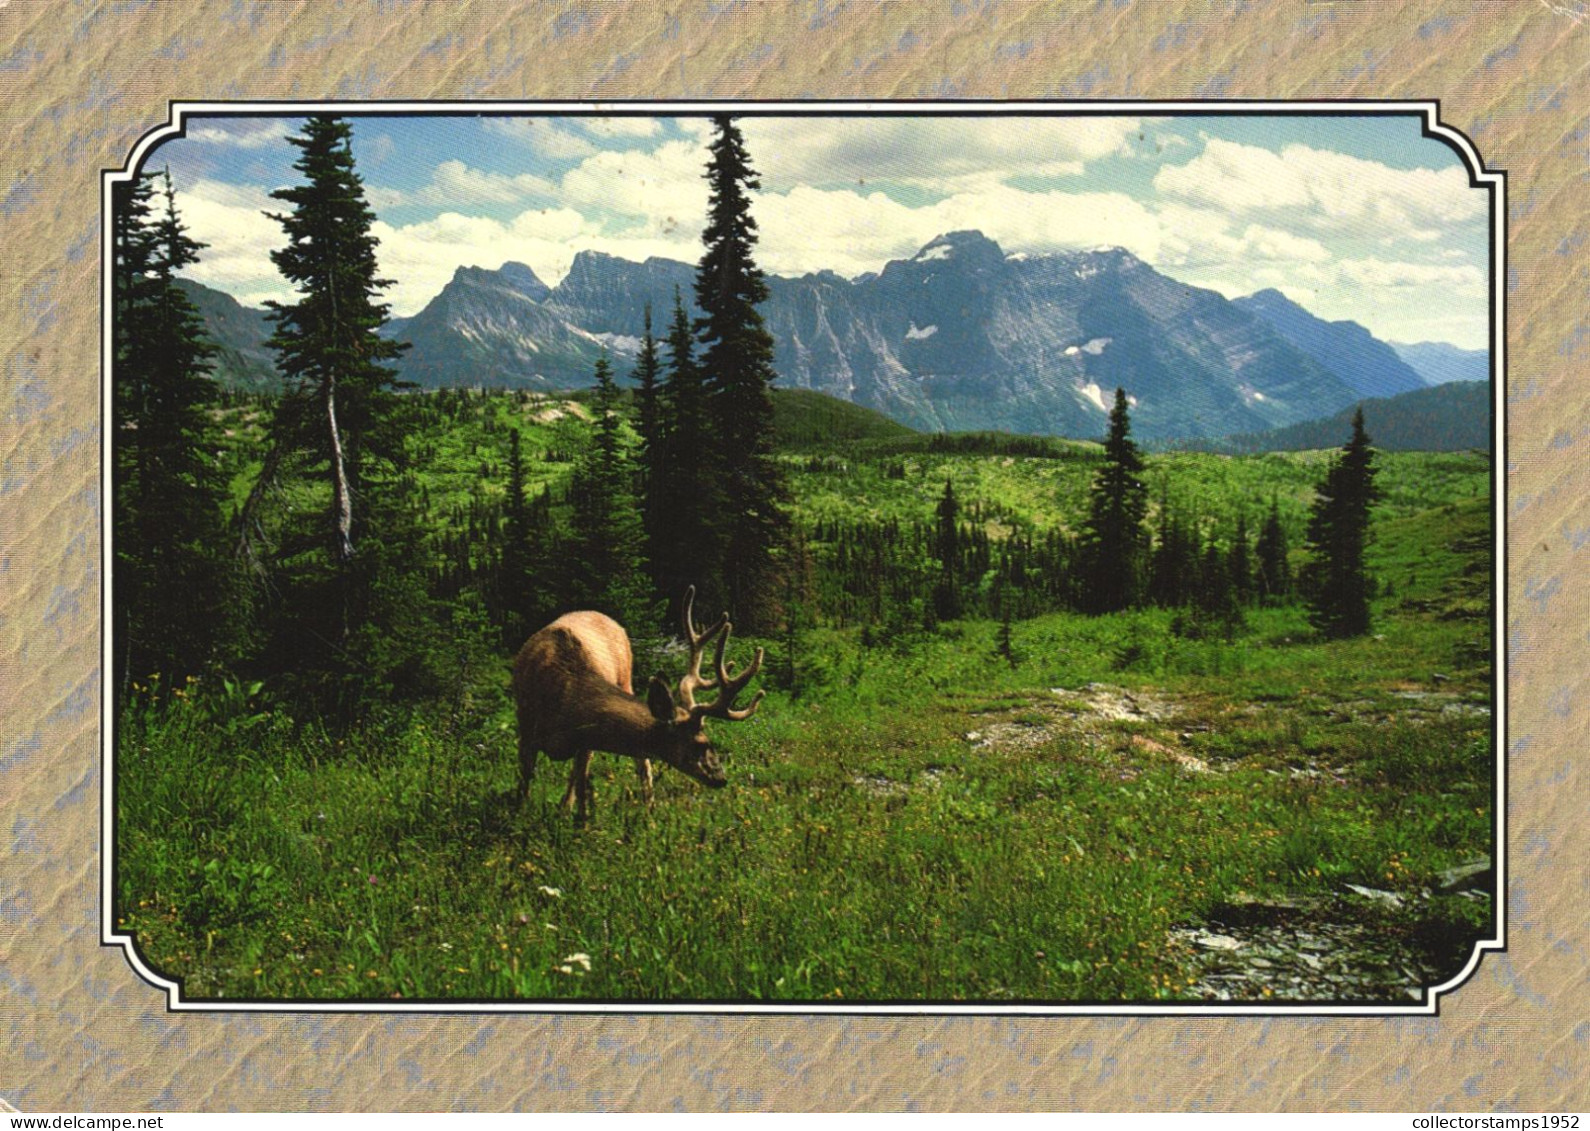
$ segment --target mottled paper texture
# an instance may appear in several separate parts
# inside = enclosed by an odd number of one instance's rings
[[[1590,140],[1590,8],[1576,0],[1477,3],[1181,2],[854,4],[298,3],[17,0],[0,6],[0,460],[0,1096],[21,1110],[382,1109],[1235,1109],[1566,1110],[1590,1108],[1590,962],[1587,958],[1586,630],[1590,523],[1586,206]],[[168,99],[916,98],[1439,99],[1442,121],[1468,134],[1491,167],[1508,171],[1507,558],[1509,943],[1430,1019],[968,1019],[175,1014],[100,938],[100,170],[120,166],[139,136],[167,119]]]

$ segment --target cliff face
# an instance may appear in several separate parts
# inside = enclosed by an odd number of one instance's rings
[[[1236,305],[1266,321],[1278,334],[1329,370],[1362,397],[1384,398],[1424,388],[1427,383],[1391,346],[1373,337],[1365,327],[1350,321],[1329,322],[1318,318],[1277,291],[1268,289],[1234,300]]]
[[[1142,437],[1198,437],[1257,431],[1332,413],[1363,395],[1242,303],[1169,279],[1121,248],[1039,256],[1008,255],[980,232],[962,231],[939,236],[911,257],[852,281],[826,271],[797,278],[771,278],[763,316],[775,339],[775,364],[781,386],[811,389],[877,409],[917,429],[990,429],[1091,437],[1101,435],[1117,386],[1133,398],[1133,430]],[[583,251],[560,284],[550,289],[526,266],[509,263],[499,270],[463,267],[424,310],[385,331],[414,344],[399,364],[405,378],[426,387],[459,385],[561,388],[589,385],[596,359],[605,349],[623,379],[639,347],[645,306],[651,304],[654,334],[664,334],[678,290],[693,318],[693,265],[655,258],[639,263]]]

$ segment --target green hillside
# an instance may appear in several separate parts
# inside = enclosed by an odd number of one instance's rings
[[[218,673],[169,695],[135,687],[118,726],[116,915],[153,967],[182,981],[188,998],[859,1002],[1401,1002],[1456,973],[1495,920],[1485,880],[1455,887],[1445,877],[1493,860],[1490,460],[1474,453],[1383,453],[1368,566],[1377,583],[1372,636],[1322,641],[1297,603],[1250,604],[1221,632],[1167,607],[1088,617],[1064,607],[1066,536],[1080,525],[1099,446],[1011,437],[914,435],[846,404],[787,390],[777,397],[802,558],[786,629],[758,640],[735,635],[730,660],[767,648],[756,718],[710,727],[731,784],[711,792],[662,767],[648,808],[626,759],[596,755],[597,821],[581,828],[558,807],[566,767],[543,761],[525,807],[514,806],[514,709],[507,696],[508,643],[480,652],[462,595],[497,567],[511,436],[518,434],[539,523],[561,522],[565,484],[591,432],[586,405],[554,395],[453,392],[417,395],[409,448],[431,538],[426,572],[457,604],[455,684],[438,701],[401,703],[343,729],[297,715],[273,687]],[[1145,475],[1154,496],[1189,514],[1209,543],[1227,546],[1242,514],[1251,536],[1274,497],[1298,564],[1308,507],[1331,452],[1149,455]],[[934,523],[948,481],[962,521],[964,615],[932,616]],[[258,468],[262,406],[244,400],[219,410],[239,496]],[[639,670],[680,677],[681,654],[636,633]]]
[[[1363,408],[1365,427],[1375,447],[1383,451],[1484,451],[1490,449],[1493,413],[1492,392],[1489,382],[1458,381],[1385,398],[1368,399],[1328,417],[1260,433],[1237,435],[1206,441],[1190,442],[1184,446],[1199,450],[1241,453],[1307,450],[1340,447],[1349,438],[1354,411]]]
[[[862,440],[885,440],[917,435],[913,430],[876,411],[811,390],[775,388],[773,394],[775,432],[780,445],[791,449]]]

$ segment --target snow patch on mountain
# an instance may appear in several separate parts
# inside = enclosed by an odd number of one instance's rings
[[[637,354],[642,343],[638,337],[610,332],[591,332],[564,320],[564,326],[574,335],[597,344],[614,353]]]

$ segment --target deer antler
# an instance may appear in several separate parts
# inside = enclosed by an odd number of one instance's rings
[[[694,696],[696,691],[712,689],[718,686],[717,682],[701,676],[699,670],[705,647],[712,638],[728,626],[728,616],[726,612],[709,629],[699,633],[695,630],[693,619],[693,604],[695,589],[693,585],[688,588],[682,614],[682,630],[690,650],[687,673],[680,679],[678,704],[692,713],[696,707]]]
[[[741,710],[733,710],[733,701],[759,671],[764,657],[764,649],[758,648],[752,662],[739,675],[731,675],[724,653],[733,628],[725,612],[711,628],[699,634],[695,631],[692,618],[694,586],[687,593],[682,625],[691,650],[689,672],[680,680],[680,705],[687,710],[693,720],[715,717],[739,722],[751,716],[766,693],[759,689],[749,705]],[[715,661],[716,679],[706,679],[700,675],[699,668],[706,644],[716,636]],[[718,698],[709,704],[697,704],[694,699],[695,691],[721,688]]]

